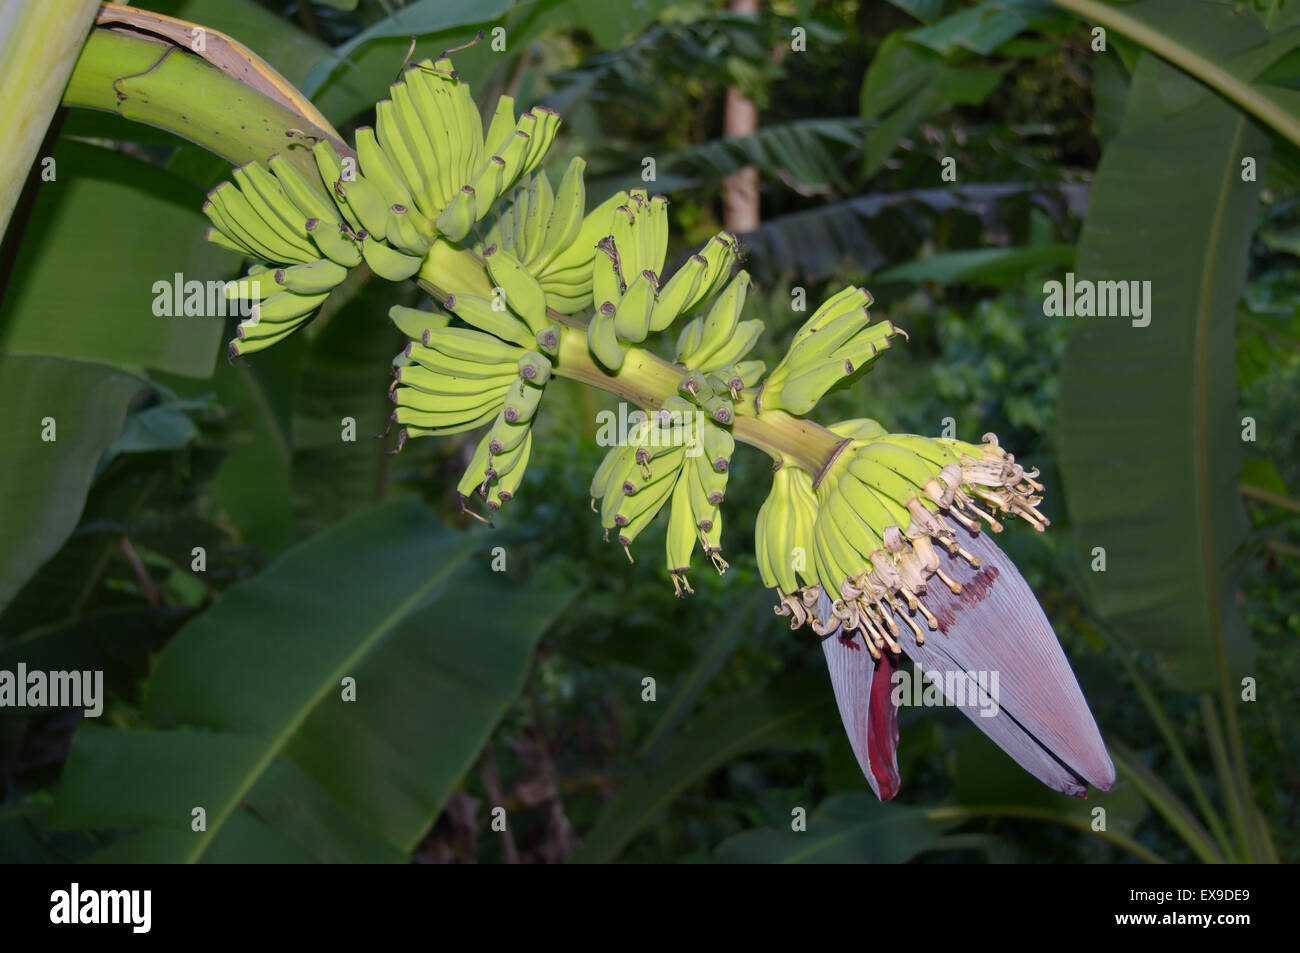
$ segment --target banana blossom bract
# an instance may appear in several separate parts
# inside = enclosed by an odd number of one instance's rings
[[[932,587],[928,600],[939,626],[920,644],[905,626],[898,637],[904,652],[927,673],[941,674],[946,698],[1027,771],[1053,789],[1071,795],[1085,797],[1088,784],[1107,792],[1114,785],[1116,773],[1077,681],[1036,598],[1010,559],[983,533],[966,533],[962,545],[980,560],[979,569],[939,549],[943,570],[962,585],[959,595],[942,586]],[[886,651],[876,661],[858,634],[849,639],[838,627],[822,639],[822,644],[842,720],[856,757],[873,791],[884,801],[893,798],[901,788],[896,755],[899,736],[894,674],[899,671],[900,657]],[[823,592],[817,608],[822,621],[832,618],[831,601]],[[997,698],[988,698],[989,682],[978,673],[997,673]]]

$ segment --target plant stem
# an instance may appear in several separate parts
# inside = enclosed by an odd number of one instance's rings
[[[621,367],[613,373],[608,372],[594,358],[587,345],[587,324],[548,308],[548,318],[561,327],[559,352],[554,370],[556,375],[602,389],[648,412],[659,408],[667,396],[682,395],[677,386],[688,371],[685,367],[670,363],[642,347],[630,346]],[[752,400],[743,399],[735,404],[736,415],[732,428],[734,439],[765,451],[777,462],[790,461],[818,478],[848,441],[814,422],[774,409],[755,411]],[[448,294],[434,284],[427,275],[422,275],[419,284],[442,303]],[[477,259],[472,252],[465,250],[459,253]]]
[[[1224,66],[1205,57],[1175,37],[1127,13],[1124,9],[1093,0],[1052,0],[1056,5],[1096,24],[1118,32],[1207,85],[1240,108],[1262,121],[1291,142],[1300,145],[1300,119],[1252,84],[1237,77]]]
[[[1109,830],[1094,830],[1088,819],[1061,813],[1048,809],[1027,807],[1016,805],[967,806],[933,808],[925,813],[927,820],[937,823],[948,821],[965,821],[980,817],[1035,820],[1059,824],[1096,835],[1135,855],[1147,863],[1158,864],[1167,863],[1164,859],[1122,832]]]
[[[1235,859],[1234,845],[1226,830],[1220,817],[1206,794],[1178,737],[1166,714],[1125,648],[1107,636],[1130,680],[1181,770],[1205,821],[1210,828],[1217,843],[1229,859]]]
[[[4,233],[12,212],[24,187],[28,170],[38,155],[53,115],[58,107],[63,87],[74,67],[86,30],[93,21],[97,4],[90,0],[63,3],[56,16],[39,4],[4,3],[4,31],[0,38],[0,72],[4,88],[10,90],[3,102],[5,136],[0,148],[5,174],[0,180],[0,236]]]
[[[1253,485],[1242,483],[1239,488],[1241,493],[1244,497],[1294,512],[1300,513],[1300,502],[1283,495],[1275,493]]]
[[[274,100],[199,57],[163,40],[147,40],[99,28],[92,30],[64,93],[64,104],[107,111],[172,132],[236,164],[266,160],[271,154],[282,154],[308,176],[309,181],[320,181],[310,147],[315,139],[328,139],[342,155],[355,155],[332,129],[322,129],[298,112]]]

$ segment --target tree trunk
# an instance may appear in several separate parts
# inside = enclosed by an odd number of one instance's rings
[[[724,228],[738,234],[756,230],[760,223],[760,214],[757,169],[750,165],[724,178],[723,189]],[[757,131],[757,112],[755,104],[736,87],[730,87],[727,92],[724,117],[724,135],[729,138],[749,136]],[[758,11],[758,0],[731,0],[730,8],[733,13],[755,15]]]

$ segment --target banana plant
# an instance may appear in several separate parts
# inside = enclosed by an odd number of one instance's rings
[[[207,240],[252,262],[245,276],[224,289],[244,317],[227,349],[230,360],[246,360],[296,334],[356,267],[393,282],[415,280],[438,304],[430,310],[394,307],[388,315],[409,342],[392,361],[392,452],[417,439],[484,429],[458,487],[465,510],[485,522],[528,489],[524,480],[547,383],[556,376],[600,388],[639,408],[629,434],[610,450],[591,481],[592,506],[607,538],[631,559],[638,536],[667,508],[666,572],[678,597],[689,597],[697,547],[708,571],[727,572],[722,541],[723,509],[732,457],[739,442],[766,453],[774,481],[755,528],[761,581],[776,592],[775,612],[820,640],[845,726],[866,779],[882,800],[897,794],[897,708],[891,678],[902,654],[943,673],[947,698],[1024,767],[1054,790],[1075,795],[1114,785],[1114,770],[1086,702],[1042,611],[1015,567],[988,538],[1014,517],[1043,533],[1042,483],[990,434],[980,444],[890,432],[867,417],[820,423],[813,414],[825,393],[852,385],[907,334],[889,322],[872,320],[870,293],[851,286],[832,296],[798,329],[774,369],[747,358],[765,328],[742,315],[751,283],[736,236],[719,232],[669,274],[667,199],[635,188],[589,204],[580,157],[553,184],[542,166],[562,123],[558,113],[538,106],[521,112],[503,95],[483,117],[449,54],[410,62],[375,109],[375,122],[346,143],[312,104],[236,39],[219,34],[221,57],[203,57],[173,40],[206,28],[167,18],[146,38],[112,27],[153,15],[105,8],[69,84],[67,103],[117,112],[191,139],[236,164],[232,175],[206,196]],[[670,361],[651,345],[663,333],[676,340]],[[979,681],[975,672],[999,671],[1002,693]],[[196,81],[211,92],[191,108]]]

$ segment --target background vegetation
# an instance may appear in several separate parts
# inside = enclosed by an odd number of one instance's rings
[[[752,562],[752,519],[767,490],[765,457],[739,452],[729,487],[725,577],[695,573],[696,596],[678,602],[661,567],[662,528],[647,533],[631,566],[587,517],[597,412],[613,403],[567,382],[552,383],[524,491],[490,531],[461,517],[453,490],[472,442],[419,440],[385,455],[387,363],[401,343],[385,312],[419,294],[380,283],[349,283],[304,333],[235,366],[217,358],[230,329],[211,319],[153,317],[152,282],[171,277],[233,277],[238,263],[202,242],[201,194],[229,173],[223,161],[162,131],[87,109],[61,113],[46,150],[58,161],[55,183],[32,183],[5,240],[11,277],[0,307],[0,384],[6,463],[0,474],[0,667],[104,668],[112,691],[104,717],[0,709],[0,858],[35,862],[86,859],[492,861],[974,861],[1297,860],[1300,507],[1288,494],[1300,479],[1300,223],[1296,201],[1296,4],[1138,3],[1114,7],[1155,34],[1109,29],[1104,51],[1074,12],[1031,0],[766,2],[757,16],[734,15],[715,3],[479,2],[156,0],[151,8],[224,30],[255,49],[308,94],[345,134],[367,122],[418,32],[418,57],[503,25],[507,50],[481,43],[455,60],[485,102],[503,92],[560,109],[566,122],[553,162],[586,156],[591,196],[639,182],[645,156],[656,159],[655,189],[671,196],[677,260],[720,228],[722,177],[748,165],[758,168],[763,225],[745,236],[771,363],[805,315],[791,307],[798,288],[812,305],[848,281],[869,287],[883,316],[909,332],[857,389],[827,399],[822,420],[870,414],[892,429],[976,439],[986,431],[1044,472],[1053,527],[1045,538],[1012,527],[1000,540],[1040,595],[1121,769],[1116,791],[1076,803],[1042,788],[953,711],[903,709],[899,799],[877,804],[845,740],[816,641],[775,619]],[[1155,282],[1153,323],[1044,317],[1043,282],[1066,272]],[[729,86],[758,103],[760,131],[740,140],[719,137]],[[1246,92],[1204,87],[1203,63],[1225,64]],[[357,678],[358,701],[336,700],[343,675]],[[814,817],[806,834],[788,832],[798,806]],[[1239,704],[1241,676],[1257,679],[1257,700]],[[58,442],[38,441],[44,416],[58,419]],[[504,546],[508,573],[490,572],[493,546]],[[1258,158],[1258,180],[1242,181],[1241,157]],[[206,807],[208,831],[191,831],[192,806]],[[490,829],[494,806],[507,808],[508,832]],[[356,418],[358,441],[339,440],[344,416]],[[1106,573],[1092,572],[1094,546],[1107,548]],[[1096,806],[1106,807],[1107,831],[1091,829]],[[657,701],[642,701],[644,678],[656,679]]]

